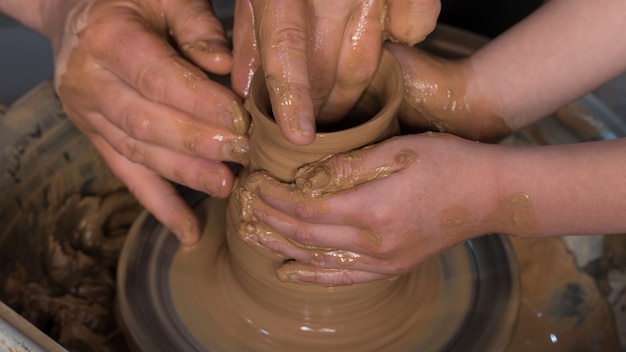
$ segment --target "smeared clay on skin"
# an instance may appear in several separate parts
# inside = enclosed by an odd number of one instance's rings
[[[228,126],[232,126],[237,134],[244,135],[247,133],[250,127],[250,118],[245,109],[240,102],[233,100],[230,105],[225,107],[225,112],[221,116],[222,119],[228,119],[222,123],[226,122]]]
[[[302,108],[293,104],[294,101],[301,101],[300,97],[309,93],[302,87],[296,89],[292,86],[288,86],[287,83],[278,82],[273,76],[266,76],[267,89],[271,92],[269,97],[273,98],[271,102],[273,107],[281,106],[285,112],[287,112],[286,116],[281,116],[287,118],[282,120],[286,122],[287,128],[294,133],[300,135],[304,134],[301,128],[299,118],[302,113]]]
[[[194,66],[192,66],[186,61],[182,58],[175,56],[171,58],[171,62],[172,66],[176,68],[180,73],[181,82],[193,89],[197,87],[201,83],[205,82],[209,80],[199,69]]]
[[[511,129],[503,118],[485,110],[480,101],[472,101],[468,98],[466,73],[461,69],[460,63],[431,56],[422,52],[415,52],[419,57],[398,58],[407,62],[403,66],[404,72],[404,99],[399,112],[400,119],[409,129],[421,132],[430,130],[440,132],[451,133],[469,139],[484,141],[494,141],[511,133]],[[411,60],[419,58],[421,65],[414,65]]]
[[[257,246],[261,248],[266,248],[261,245],[264,244],[266,245],[274,242],[278,242],[282,241],[286,244],[287,240],[286,240],[280,236],[275,236],[272,230],[266,226],[261,223],[254,221],[249,221],[240,223],[238,232],[240,237],[248,244],[253,246]]]
[[[227,54],[220,51],[215,50],[216,45],[212,45],[211,41],[207,40],[197,40],[190,43],[185,43],[181,46],[181,50],[186,54],[190,56],[195,53],[212,54]]]
[[[224,155],[229,155],[236,161],[243,165],[247,165],[249,161],[249,157],[248,153],[249,147],[246,134],[249,130],[250,126],[250,119],[241,103],[237,101],[233,100],[230,105],[223,106],[224,110],[220,115],[220,122],[233,129],[235,133],[239,135],[231,140],[225,147],[228,149],[223,151]]]
[[[229,142],[224,145],[222,155],[226,158],[231,158],[239,163],[243,165],[247,165],[249,161],[248,150],[248,144],[246,138],[241,136],[239,137],[232,138]]]
[[[538,226],[538,220],[533,208],[531,199],[529,195],[524,193],[520,193],[511,197],[505,204],[507,212],[513,225],[523,231],[532,233],[537,232]]]
[[[453,206],[442,210],[439,216],[442,227],[447,228],[451,228],[461,226],[466,224],[470,216],[470,211],[466,207],[460,206]]]
[[[313,251],[313,261],[323,263],[331,260],[338,264],[342,266],[350,266],[356,264],[354,263],[362,257],[358,254],[353,252],[341,250],[335,250],[331,251]]]
[[[372,169],[365,169],[363,163],[362,151],[357,151],[334,156],[334,155],[329,156],[317,162],[304,166],[296,173],[295,182],[297,190],[307,197],[312,198],[319,197],[327,193],[334,193],[353,188],[363,184],[385,178],[394,173],[408,167],[417,160],[417,154],[414,150],[405,149],[396,154],[392,160],[392,164],[379,166]]]

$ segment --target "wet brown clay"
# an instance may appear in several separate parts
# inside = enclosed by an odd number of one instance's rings
[[[442,347],[454,335],[471,305],[471,276],[463,275],[450,279],[443,279],[443,267],[438,260],[427,262],[420,270],[395,279],[351,286],[329,287],[280,281],[275,271],[288,259],[247,240],[255,236],[262,236],[273,230],[257,224],[249,206],[260,170],[285,182],[292,182],[298,168],[332,153],[348,151],[391,137],[399,132],[396,114],[402,95],[402,76],[398,65],[390,54],[385,53],[379,71],[352,116],[367,116],[368,120],[347,122],[349,128],[334,132],[318,133],[313,144],[305,147],[295,146],[284,139],[272,118],[263,75],[257,72],[252,82],[250,108],[252,118],[249,168],[242,171],[239,184],[229,201],[226,212],[224,202],[212,199],[204,203],[198,211],[204,222],[204,232],[199,245],[178,251],[173,261],[170,279],[174,305],[194,336],[209,350],[302,351],[318,351],[324,348],[343,351],[388,350],[399,351],[414,350],[417,345],[431,351]],[[458,248],[451,250],[453,266],[462,271],[469,261],[468,253]],[[440,320],[443,311],[449,315]],[[447,296],[453,291],[455,298]],[[225,227],[222,218],[227,217]]]

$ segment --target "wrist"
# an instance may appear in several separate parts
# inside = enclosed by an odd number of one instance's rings
[[[420,199],[420,202],[427,203],[433,211],[433,217],[437,219],[440,233],[455,244],[482,235],[499,232],[503,227],[492,220],[497,207],[498,197],[498,191],[497,182],[500,147],[495,145],[478,143],[446,134],[428,133],[417,136],[424,141],[420,145],[419,151],[420,155],[431,155],[436,157],[432,165],[424,163],[424,168],[433,169],[436,181],[428,187],[434,189],[433,197],[426,200]]]
[[[399,113],[399,117],[403,127],[403,132],[410,133],[416,133],[430,131],[449,133],[468,139],[482,141],[495,141],[509,134],[511,130],[504,120],[498,113],[496,107],[475,82],[479,78],[474,75],[471,59],[460,59],[454,60],[442,58],[429,54],[418,49],[388,44],[387,48],[394,54],[400,63],[403,70],[405,83],[404,96]]]

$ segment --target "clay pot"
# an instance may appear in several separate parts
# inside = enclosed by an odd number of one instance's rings
[[[326,340],[348,342],[353,348],[362,328],[372,329],[380,324],[366,312],[389,296],[390,282],[379,282],[343,287],[327,287],[279,281],[275,271],[288,259],[259,245],[251,237],[260,236],[259,231],[273,231],[260,224],[256,225],[248,204],[260,175],[255,171],[261,171],[285,182],[293,181],[297,168],[333,153],[349,151],[380,141],[399,134],[399,125],[396,116],[402,97],[403,89],[402,72],[394,57],[385,51],[378,71],[370,86],[347,118],[342,121],[338,131],[317,133],[312,145],[302,146],[295,145],[284,138],[271,114],[271,109],[263,72],[259,70],[253,78],[250,93],[249,109],[252,117],[250,140],[250,166],[240,174],[241,185],[234,192],[229,201],[227,221],[227,238],[233,272],[256,306],[264,307],[268,311],[256,317],[245,316],[264,329],[272,332],[274,336],[273,348],[285,349],[292,348],[299,349],[303,346],[315,346],[315,340],[322,335],[299,330],[303,322],[309,320],[329,331],[335,331],[346,317],[353,317],[356,322],[351,328],[343,327],[343,333],[322,334]]]

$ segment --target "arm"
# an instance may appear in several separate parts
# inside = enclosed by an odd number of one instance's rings
[[[531,147],[510,147],[472,142],[448,135],[431,133],[395,138],[375,146],[336,156],[308,166],[299,172],[294,184],[284,184],[267,177],[259,184],[254,203],[254,218],[272,229],[257,241],[264,246],[296,260],[285,264],[277,272],[282,279],[327,284],[349,284],[391,277],[413,270],[430,257],[464,241],[484,234],[501,233],[528,238],[567,235],[626,233],[626,223],[623,212],[626,204],[626,139],[570,145]],[[298,185],[313,185],[314,192]]]
[[[511,147],[497,147],[503,149],[498,160],[498,190],[500,207],[510,203],[515,199],[522,200],[516,210],[509,214],[511,220],[507,226],[495,230],[525,237],[609,234],[626,233],[626,222],[623,217],[626,201],[626,137],[615,140],[564,145],[519,148]],[[528,206],[526,211],[521,205]]]
[[[601,0],[597,2],[582,0],[551,0],[507,32],[490,42],[466,60],[445,60],[416,50],[394,45],[388,46],[402,64],[405,74],[405,102],[400,113],[404,123],[414,130],[434,130],[452,133],[475,140],[492,140],[525,126],[545,116],[626,70],[626,48],[622,36],[626,29],[623,15],[626,11],[626,2],[618,0]]]

